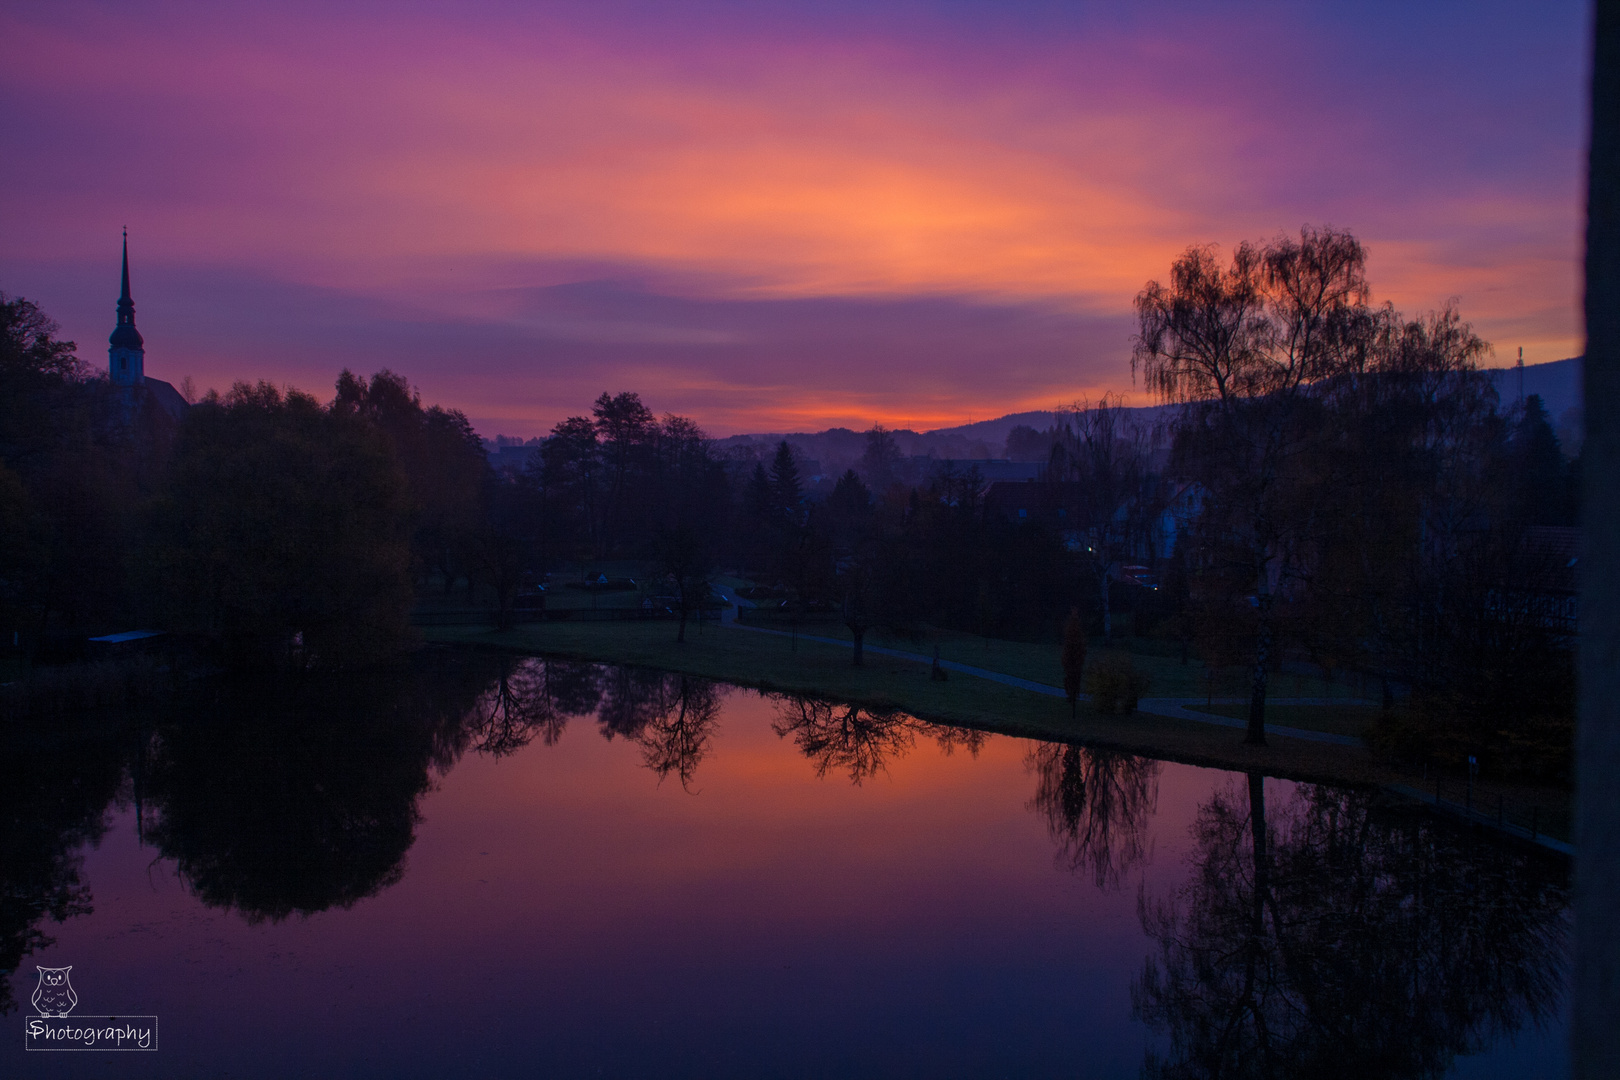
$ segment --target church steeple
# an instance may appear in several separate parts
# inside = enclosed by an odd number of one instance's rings
[[[139,386],[144,382],[144,341],[135,326],[134,307],[130,287],[127,230],[124,232],[121,295],[117,305],[117,323],[109,339],[109,374],[114,385]]]

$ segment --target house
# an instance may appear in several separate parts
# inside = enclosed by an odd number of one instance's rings
[[[988,519],[999,519],[1019,524],[1037,524],[1063,531],[1082,529],[1081,516],[1083,485],[1077,482],[1050,483],[1026,480],[1022,481],[998,481],[990,483],[984,495],[985,514]]]
[[[1138,554],[1145,559],[1164,559],[1172,556],[1177,545],[1193,526],[1202,510],[1205,497],[1205,489],[1197,483],[1182,483],[1173,490],[1163,508],[1151,523],[1144,543]]]
[[[1527,529],[1523,544],[1524,561],[1520,569],[1520,579],[1505,594],[1522,596],[1531,618],[1536,624],[1572,638],[1578,628],[1579,570],[1581,547],[1580,528],[1539,526]]]

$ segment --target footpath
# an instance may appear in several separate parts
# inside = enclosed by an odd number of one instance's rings
[[[1571,844],[1546,835],[1534,823],[1528,828],[1502,820],[1499,803],[1496,815],[1474,805],[1441,798],[1438,786],[1432,795],[1405,783],[1381,784],[1384,789],[1403,798],[1431,806],[1437,812],[1572,858],[1576,851]],[[864,652],[927,664],[937,663],[941,669],[1049,696],[1064,698],[1067,694],[1059,687],[942,658],[882,646],[864,645]],[[1200,711],[1194,706],[1216,704],[1246,704],[1245,698],[1142,698],[1137,705],[1138,712],[1243,730],[1245,721]],[[1364,741],[1355,737],[1286,726],[1267,724],[1267,734],[1316,743],[1361,747]],[[1268,699],[1271,704],[1303,706],[1357,704],[1369,705],[1377,703],[1355,699],[1308,697],[1277,697]],[[735,620],[735,608],[723,609],[721,624],[728,628],[770,635],[793,636],[792,632],[747,625]],[[844,639],[800,633],[795,636],[804,640],[853,649],[853,642]]]
[[[1144,698],[1138,702],[1136,711],[1238,729],[1246,728],[1246,721],[1199,711],[1194,706],[1213,704],[1245,704],[1245,698]],[[939,668],[1042,694],[1062,698],[1067,696],[1062,688],[945,659],[937,659]],[[1266,733],[1313,742],[1360,747],[1363,741],[1355,737],[1278,725],[1267,724]],[[1374,704],[1360,700],[1298,697],[1273,697],[1268,702],[1278,705]],[[936,662],[935,658],[918,653],[867,644],[862,651],[929,664]],[[791,632],[747,625],[736,621],[722,619],[722,625],[746,631],[792,637]],[[797,637],[809,641],[853,648],[853,643],[842,639],[800,633]],[[1089,700],[1089,696],[1082,694],[1080,700]]]

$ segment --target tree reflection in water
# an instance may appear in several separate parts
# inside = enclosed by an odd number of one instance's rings
[[[652,699],[654,706],[635,738],[642,750],[644,764],[663,779],[673,772],[688,791],[698,765],[706,755],[717,727],[722,700],[722,689],[718,684],[691,676],[670,674],[663,676]]]
[[[301,678],[267,683],[237,679],[215,685],[211,699],[185,709],[159,727],[144,771],[155,818],[145,837],[170,859],[193,894],[211,906],[236,909],[250,922],[348,907],[398,881],[418,822],[417,801],[431,786],[430,771],[448,769],[467,742],[463,719],[488,674],[462,666],[433,665],[426,671]]]
[[[835,770],[846,770],[853,785],[886,770],[888,760],[903,758],[914,746],[918,734],[932,737],[947,756],[960,746],[976,757],[986,738],[983,732],[932,724],[897,710],[836,703],[793,695],[770,695],[778,714],[771,727],[780,738],[792,735],[801,752],[814,764],[818,779]]]
[[[1485,844],[1415,808],[1387,808],[1369,794],[1302,785],[1281,812],[1267,818],[1263,778],[1251,775],[1246,799],[1231,787],[1215,796],[1198,814],[1190,878],[1171,899],[1140,902],[1142,925],[1158,947],[1131,991],[1137,1016],[1168,1036],[1168,1054],[1150,1053],[1143,1074],[1160,1077],[1433,1077],[1448,1071],[1455,1057],[1479,1050],[1496,1037],[1552,1017],[1560,1000],[1565,959],[1567,889],[1562,873],[1538,855]]]
[[[526,657],[501,656],[498,676],[466,715],[467,733],[474,749],[499,757],[513,753],[539,737],[545,746],[557,744],[570,719],[595,712],[601,699],[601,683],[594,665]]]
[[[1151,847],[1144,841],[1157,803],[1160,762],[1129,754],[1059,743],[1042,743],[1029,750],[1025,764],[1038,778],[1036,793],[1027,808],[1042,815],[1058,848],[1057,860],[1075,870],[1090,869],[1099,888],[1117,888],[1122,876],[1147,858]]]
[[[36,732],[22,721],[0,722],[0,1016],[17,1008],[11,981],[24,957],[53,943],[43,928],[47,920],[58,923],[92,911],[90,888],[81,880],[82,848],[98,842],[106,830],[106,809],[118,793],[128,755],[130,730],[123,724],[89,720],[81,724],[52,718],[46,731]]]
[[[662,779],[673,773],[688,789],[699,764],[708,753],[717,727],[724,690],[718,683],[690,676],[629,667],[605,666],[548,659],[503,657],[497,678],[480,697],[466,719],[473,748],[498,757],[517,751],[538,737],[547,747],[556,743],[571,718],[595,712],[604,738],[624,737],[640,746],[644,764]]]
[[[600,698],[597,715],[601,732],[608,740],[618,736],[636,739],[664,706],[664,689],[665,673],[656,670],[630,667],[606,666],[597,668],[600,690]]]

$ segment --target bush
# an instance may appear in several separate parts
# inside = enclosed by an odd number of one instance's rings
[[[1405,708],[1386,712],[1368,733],[1368,746],[1381,755],[1409,763],[1428,762],[1450,771],[1466,770],[1469,756],[1475,756],[1482,775],[1515,782],[1544,783],[1567,787],[1573,780],[1574,719],[1562,711],[1525,712],[1509,710],[1463,712],[1452,701],[1417,695]]]
[[[1149,686],[1149,676],[1137,668],[1128,656],[1113,655],[1101,659],[1092,666],[1085,679],[1086,689],[1096,710],[1105,714],[1129,714],[1134,712],[1141,696]]]

